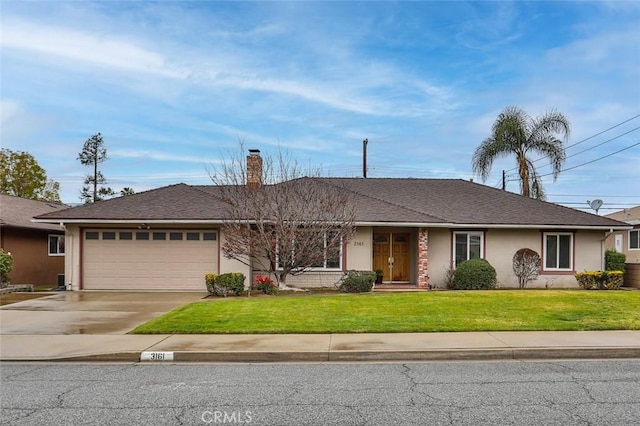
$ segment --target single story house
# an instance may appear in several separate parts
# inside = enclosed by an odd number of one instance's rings
[[[614,232],[612,237],[607,239],[606,248],[615,250],[626,255],[626,263],[640,264],[640,206],[622,210],[605,216],[609,218],[627,223],[632,229],[625,230],[621,230]]]
[[[62,278],[65,268],[65,232],[59,224],[41,223],[35,223],[30,220],[35,216],[68,208],[65,204],[33,200],[4,194],[0,194],[0,246],[6,252],[11,253],[13,260],[13,268],[10,274],[10,280],[12,284],[30,284],[55,287]]]
[[[577,287],[574,272],[603,269],[604,243],[608,234],[630,228],[626,223],[546,202],[535,200],[468,181],[455,179],[372,178],[306,178],[320,185],[332,185],[347,193],[355,208],[356,235],[344,244],[339,257],[302,275],[288,278],[287,285],[302,287],[332,287],[346,270],[384,270],[383,282],[389,285],[413,286],[417,288],[444,287],[447,272],[459,262],[472,258],[485,258],[496,268],[500,287],[518,287],[518,281],[512,270],[512,256],[521,248],[531,248],[542,256],[541,274],[531,287]],[[177,184],[131,195],[37,216],[36,221],[62,224],[66,231],[66,279],[72,290],[204,290],[204,274],[209,273],[243,272],[248,278],[264,272],[224,256],[220,246],[226,239],[223,223],[229,219],[227,206],[221,199],[219,186]],[[261,170],[247,170],[248,187],[256,185],[252,177],[261,175]],[[257,164],[255,158],[248,158],[247,164]]]

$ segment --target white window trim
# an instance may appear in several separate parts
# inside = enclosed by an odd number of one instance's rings
[[[51,252],[51,239],[55,237],[57,241],[58,240],[56,244],[56,248],[60,247],[59,246],[59,240],[61,237],[64,241],[65,236],[64,235],[54,234],[49,234],[48,237],[47,241],[47,245],[48,255],[51,256],[65,256],[65,255],[64,251],[63,253],[58,252],[54,253]]]
[[[343,249],[344,245],[342,237],[341,238],[340,248],[339,255],[339,266],[334,268],[327,267],[327,238],[325,232],[325,236],[323,241],[324,245],[324,267],[313,267],[305,268],[306,271],[330,271],[334,272],[343,270]],[[277,248],[276,261],[276,270],[280,271],[283,269],[280,265],[280,255],[279,244]]]
[[[543,246],[542,271],[554,271],[565,272],[574,270],[574,252],[575,238],[574,233],[570,232],[543,232]],[[564,235],[570,236],[569,268],[551,268],[546,266],[547,256],[547,236],[562,236]],[[559,263],[559,256],[556,260],[558,261],[557,264]],[[560,254],[558,249],[558,256]],[[558,241],[559,244],[559,238]]]
[[[634,229],[628,231],[628,250],[631,251],[635,251],[640,250],[640,229]],[[639,247],[635,248],[632,248],[631,245],[631,233],[634,232],[635,232],[639,234],[638,237]]]
[[[470,252],[470,240],[469,236],[476,235],[480,236],[480,260],[485,258],[484,248],[485,244],[484,243],[485,233],[480,231],[453,231],[452,258],[452,263],[455,270],[456,264],[457,255],[456,248],[456,239],[457,235],[467,235],[467,260],[469,260],[468,255]]]

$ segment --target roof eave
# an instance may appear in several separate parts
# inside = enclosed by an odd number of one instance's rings
[[[75,224],[139,224],[141,223],[156,224],[219,224],[225,221],[221,219],[32,219],[32,222],[43,223]]]
[[[431,223],[401,222],[356,222],[356,226],[393,226],[416,227],[451,228],[462,228],[467,229],[471,228],[484,229],[577,229],[592,230],[613,231],[634,229],[630,226],[615,226],[593,225],[577,225],[565,224],[561,225],[555,224],[478,224],[456,223]]]
[[[356,221],[354,226],[376,226],[428,228],[489,229],[564,229],[614,231],[629,230],[634,228],[631,226],[582,225],[560,224],[475,224],[442,222],[400,222],[380,221],[376,222],[366,221]],[[225,219],[58,219],[54,220],[40,219],[32,219],[32,222],[41,223],[72,224],[139,224],[143,223],[150,224],[220,224],[225,223]]]

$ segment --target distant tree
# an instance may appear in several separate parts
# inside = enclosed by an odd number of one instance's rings
[[[548,112],[533,119],[521,108],[510,106],[503,110],[493,124],[491,136],[484,140],[475,150],[472,161],[473,172],[481,177],[483,181],[487,181],[494,159],[501,157],[515,155],[520,180],[521,194],[524,196],[544,200],[545,195],[541,180],[529,155],[535,153],[549,158],[552,168],[554,182],[560,172],[566,156],[562,141],[556,137],[557,133],[566,141],[570,133],[570,123],[564,115],[554,110]]]
[[[541,256],[536,252],[528,248],[522,248],[515,253],[512,260],[512,266],[514,273],[518,278],[519,282],[519,288],[525,288],[528,283],[529,282],[537,278],[539,274],[541,265]]]
[[[308,178],[297,162],[281,152],[276,157],[251,155],[245,161],[243,144],[240,143],[240,154],[222,160],[221,164],[209,173],[218,188],[218,197],[227,204],[227,218],[223,223],[224,239],[221,246],[224,255],[274,276],[280,289],[287,289],[286,280],[288,276],[302,274],[315,267],[339,268],[342,246],[352,237],[354,230],[354,208],[346,192],[331,184],[317,179]]]
[[[133,188],[129,187],[124,187],[120,192],[120,196],[127,196],[135,194],[135,192]]]
[[[14,151],[4,148],[0,150],[0,193],[37,200],[46,201],[60,202],[60,198],[59,194],[60,186],[58,182],[48,179],[45,170],[40,166],[32,155],[26,152],[20,151]]]
[[[112,197],[116,194],[111,188],[106,186],[107,180],[98,169],[98,164],[107,160],[107,153],[101,133],[97,133],[85,141],[83,148],[78,157],[82,165],[93,167],[93,173],[86,176],[84,181],[84,185],[81,191],[81,198],[85,204],[102,200],[108,198]]]

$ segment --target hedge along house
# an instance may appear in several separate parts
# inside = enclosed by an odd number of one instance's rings
[[[356,233],[350,241],[344,241],[341,252],[305,274],[287,278],[287,285],[301,287],[333,287],[346,270],[383,270],[383,283],[391,286],[444,287],[447,271],[469,258],[485,258],[496,268],[500,286],[517,287],[519,282],[512,270],[512,257],[519,248],[531,248],[542,256],[541,274],[529,287],[577,287],[574,272],[603,269],[604,241],[614,231],[630,229],[625,223],[462,180],[443,179],[379,178],[301,178],[318,185],[330,185],[341,191],[346,191],[355,209]],[[72,290],[205,290],[204,275],[209,273],[241,272],[250,277],[264,272],[224,256],[220,245],[225,241],[224,224],[228,218],[228,206],[221,200],[221,187],[177,184],[128,196],[76,207],[39,216],[35,221],[61,223],[66,231],[66,279]],[[250,177],[260,174],[248,169],[249,186],[256,184]],[[249,168],[260,163],[248,158]]]

